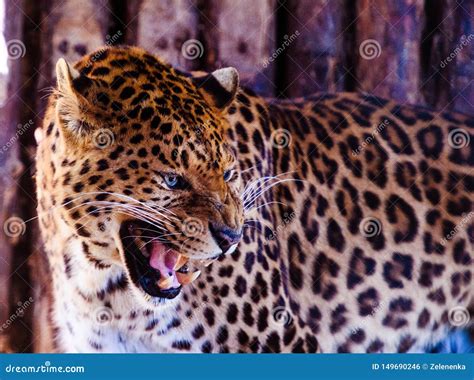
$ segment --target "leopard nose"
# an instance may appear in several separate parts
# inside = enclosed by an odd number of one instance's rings
[[[239,242],[242,236],[242,230],[236,230],[224,225],[220,224],[213,223],[209,223],[209,229],[211,233],[217,244],[224,254],[228,251],[230,247]]]

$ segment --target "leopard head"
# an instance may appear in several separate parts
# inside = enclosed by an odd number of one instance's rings
[[[103,261],[123,266],[136,295],[148,302],[163,303],[178,296],[182,287],[196,279],[201,268],[221,256],[234,251],[242,235],[243,209],[240,198],[241,182],[234,149],[226,140],[228,124],[225,114],[238,89],[238,74],[234,68],[219,69],[213,73],[193,76],[180,72],[139,48],[109,48],[90,54],[73,66],[61,58],[56,65],[57,89],[55,96],[55,123],[58,127],[55,153],[57,190],[62,201],[61,216],[73,233],[85,241],[93,241],[106,247],[98,254]]]

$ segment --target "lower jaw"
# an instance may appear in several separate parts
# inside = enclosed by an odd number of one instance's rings
[[[157,286],[157,282],[160,280],[159,273],[152,269],[147,261],[147,260],[133,240],[125,238],[127,235],[127,228],[126,224],[123,224],[120,230],[120,238],[124,253],[125,265],[127,266],[130,278],[134,286],[138,288],[144,295],[146,300],[150,300],[153,298],[157,301],[164,300],[162,301],[169,300],[176,298],[180,293],[183,287],[180,286],[167,289],[161,289]]]
[[[182,287],[173,288],[165,289],[161,289],[156,285],[156,281],[152,281],[147,277],[142,277],[138,282],[138,286],[147,294],[152,297],[168,299],[172,299],[177,297],[181,293]]]

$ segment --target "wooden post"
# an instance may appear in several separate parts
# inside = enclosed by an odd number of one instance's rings
[[[420,99],[419,90],[419,77],[420,69],[419,54],[420,39],[423,22],[423,0],[401,0],[395,1],[373,0],[359,0],[357,4],[356,44],[353,53],[358,55],[356,74],[359,90],[405,102],[417,103]]]
[[[425,23],[421,38],[420,50],[420,63],[421,67],[420,76],[420,91],[423,103],[434,108],[444,108],[449,102],[449,93],[450,87],[447,70],[443,70],[440,66],[441,62],[449,53],[449,47],[446,41],[446,33],[450,33],[446,28],[448,23],[443,21],[446,17],[446,0],[432,0],[428,6],[425,6]]]
[[[126,42],[131,45],[137,45],[161,57],[169,63],[183,69],[196,69],[204,53],[202,43],[197,38],[198,13],[192,0],[140,0],[128,2],[128,13],[130,21],[127,31]]]
[[[474,73],[474,24],[471,16],[474,11],[474,4],[469,1],[443,0],[433,0],[426,9],[426,26],[423,35],[421,48],[422,68],[421,91],[425,102],[436,109],[445,110],[455,110],[474,115],[474,87],[472,80]]]
[[[106,45],[114,45],[123,38],[125,30],[110,28],[114,25],[108,0],[54,0],[48,3],[49,7],[41,9],[41,25],[31,25],[31,29],[36,29],[36,35],[30,36],[31,54],[27,55],[30,59],[30,73],[36,71],[40,73],[33,81],[33,91],[38,95],[34,97],[24,96],[24,113],[35,119],[35,125],[41,127],[43,111],[46,105],[44,89],[55,85],[55,65],[58,59],[62,57],[72,63],[89,53]],[[45,262],[42,250],[42,243],[36,228],[28,237],[31,241],[27,248],[31,254],[30,263],[32,279],[34,284],[35,316],[33,323],[34,338],[31,348],[36,352],[47,352],[53,350],[53,332],[45,327],[49,324],[47,320],[48,298],[43,296],[50,292],[49,283],[43,280],[49,277],[49,269]],[[29,144],[29,151],[34,152],[35,142],[31,133],[29,139],[25,139],[25,145]],[[26,155],[24,159],[28,166],[34,162],[34,157]],[[25,188],[30,188],[34,195],[34,183],[25,183]],[[37,41],[32,41],[38,33],[42,33]],[[34,209],[28,211],[35,213]]]
[[[448,0],[449,11],[448,11],[452,21],[454,33],[451,37],[449,43],[450,49],[449,54],[445,59],[454,55],[454,61],[452,67],[451,83],[450,90],[451,88],[452,109],[474,115],[474,22],[473,18],[474,12],[474,4],[472,1],[458,0]]]
[[[84,55],[93,51],[107,44],[113,45],[115,40],[119,39],[126,31],[120,30],[108,30],[111,17],[109,11],[107,0],[53,0],[48,3],[48,8],[43,9],[41,23],[38,28],[41,33],[41,49],[35,53],[41,57],[41,62],[34,64],[39,71],[38,86],[39,91],[54,85],[55,77],[55,65],[57,61],[61,57],[72,63],[78,60]],[[44,98],[38,108],[39,112],[44,109],[45,103]]]
[[[287,22],[285,29],[287,40],[291,41],[285,55],[285,81],[283,88],[285,95],[289,97],[305,96],[318,91],[329,92],[341,91],[345,89],[345,79],[346,72],[350,68],[344,67],[346,56],[344,44],[349,28],[346,24],[346,15],[348,10],[343,0],[328,1],[324,0],[292,0],[284,3]],[[292,36],[296,36],[293,42]]]
[[[201,3],[201,19],[205,28],[201,31],[205,42],[205,68],[209,70],[221,67],[232,66],[238,70],[243,84],[251,87],[258,93],[264,95],[274,95],[276,88],[274,54],[277,48],[276,43],[275,17],[276,13],[276,0],[270,0],[263,1],[245,0],[235,1],[231,0],[212,0]]]
[[[3,37],[7,45],[8,55],[8,73],[0,76],[0,174],[1,178],[0,185],[0,310],[0,321],[2,326],[8,323],[7,329],[0,328],[0,352],[10,351],[12,347],[12,331],[10,323],[14,323],[11,318],[16,309],[12,302],[11,276],[13,251],[21,236],[24,226],[22,219],[18,216],[17,181],[23,169],[22,165],[19,159],[19,151],[17,127],[19,120],[19,105],[20,101],[17,95],[21,87],[20,68],[20,62],[26,53],[22,37],[23,16],[20,9],[11,2],[7,2],[5,12],[5,28]]]

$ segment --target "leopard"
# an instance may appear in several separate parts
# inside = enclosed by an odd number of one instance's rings
[[[41,279],[43,310],[40,314],[42,335],[39,352],[350,353],[420,352],[445,338],[451,330],[466,326],[474,297],[473,276],[474,215],[473,210],[474,118],[458,112],[438,111],[358,92],[320,93],[294,99],[264,98],[240,83],[238,71],[228,66],[211,72],[183,71],[141,48],[129,46],[109,46],[89,54],[72,65],[62,58],[56,64],[57,87],[51,94],[37,141],[36,176],[39,221],[48,275]]]

